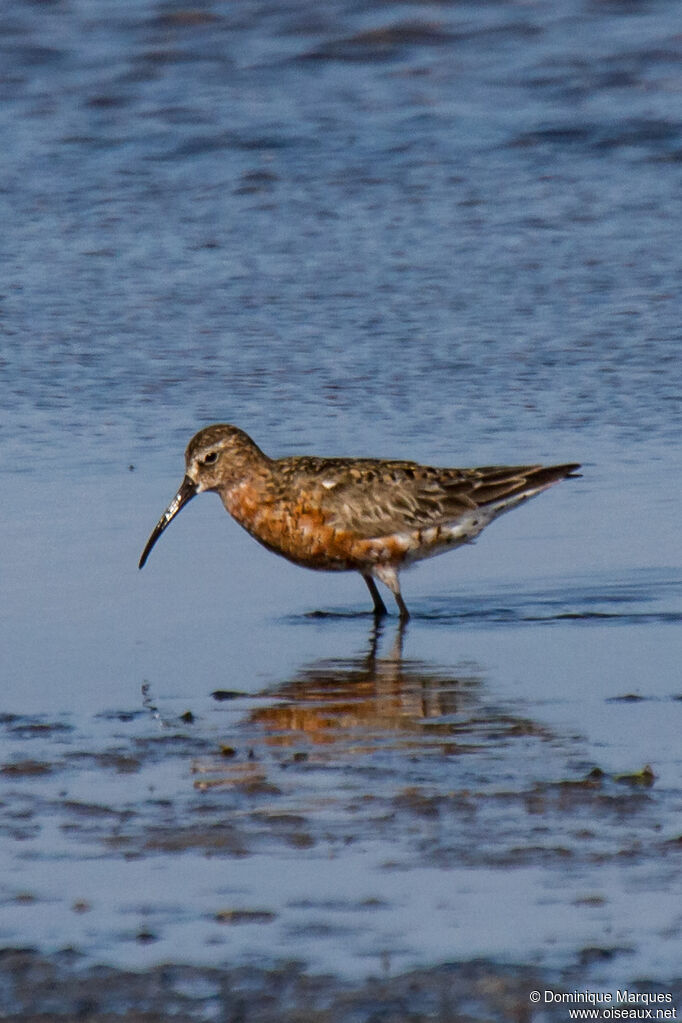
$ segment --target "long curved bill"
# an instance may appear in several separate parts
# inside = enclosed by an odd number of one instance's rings
[[[178,513],[197,493],[196,484],[186,475],[180,487],[152,532],[142,553],[138,568],[142,569],[155,543],[172,520]]]

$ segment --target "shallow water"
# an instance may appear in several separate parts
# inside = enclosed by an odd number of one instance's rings
[[[213,964],[298,959],[307,969],[355,979],[479,957],[573,972],[604,985],[646,976],[666,982],[679,973],[680,780],[682,552],[679,546],[681,43],[675,2],[315,5],[116,5],[97,3],[16,6],[1,28],[3,286],[0,308],[3,677],[0,821],[0,943],[52,952],[71,945],[89,961],[140,967],[168,961]],[[145,540],[182,476],[182,448],[196,428],[213,420],[237,422],[272,454],[307,451],[411,457],[441,465],[581,460],[584,473],[494,524],[475,545],[406,573],[402,589],[413,616],[403,636],[391,620],[375,635],[360,579],[301,572],[254,545],[211,498],[195,502],[169,528],[141,575],[135,566]]]

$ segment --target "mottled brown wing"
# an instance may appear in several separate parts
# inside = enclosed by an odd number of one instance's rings
[[[539,466],[495,466],[470,469],[435,468],[402,461],[300,458],[282,460],[280,465],[287,470],[282,476],[301,493],[302,488],[309,494],[311,502],[326,515],[328,523],[340,529],[351,529],[358,537],[367,539],[452,523],[460,516],[479,507],[536,493],[569,474],[576,466],[543,467]]]

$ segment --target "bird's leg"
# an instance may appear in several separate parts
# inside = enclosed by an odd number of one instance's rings
[[[401,623],[405,623],[410,617],[409,611],[402,597],[400,590],[399,589],[394,594],[395,599],[399,610],[399,615]]]
[[[366,583],[373,600],[374,608],[374,614],[376,618],[382,617],[387,615],[387,610],[376,585],[372,577],[368,575],[364,575],[362,576]]]
[[[410,616],[409,612],[401,594],[398,574],[395,568],[389,565],[383,565],[375,568],[375,573],[382,582],[390,589],[394,596],[399,610],[399,614],[401,622],[406,622]]]

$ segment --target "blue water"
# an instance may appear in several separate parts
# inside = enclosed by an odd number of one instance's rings
[[[611,950],[600,966],[603,983],[644,973],[666,980],[679,968],[680,920],[669,892],[679,887],[682,550],[679,544],[682,140],[679,5],[673,1],[420,4],[107,3],[16,4],[0,24],[0,248],[0,474],[2,482],[3,817],[0,821],[2,942],[51,949],[68,942],[98,961],[139,964],[189,956],[197,962],[297,954],[313,968],[353,975],[481,955],[569,968],[587,946]],[[367,592],[359,578],[304,573],[257,547],[210,497],[193,503],[163,536],[143,574],[135,567],[146,538],[182,478],[184,445],[196,429],[212,421],[235,422],[271,454],[386,455],[454,465],[581,460],[584,473],[494,524],[474,546],[406,573],[403,590],[413,616],[399,653],[389,624],[372,661]],[[186,836],[195,816],[238,831],[239,846],[156,848],[160,828]],[[562,803],[552,786],[583,780],[594,765],[606,773],[602,794]],[[229,933],[210,914],[237,904],[274,914]],[[85,836],[74,802],[106,807]],[[255,750],[260,789],[243,790],[249,748]],[[297,817],[303,832],[280,842],[277,820]],[[304,759],[281,765],[282,750],[320,756],[319,775]],[[178,731],[184,738],[158,754],[156,739]],[[151,926],[159,939],[140,948],[135,932]],[[236,748],[233,768],[219,760],[221,743]],[[651,788],[635,780],[647,763],[657,778]],[[242,694],[222,703],[210,695],[221,689]],[[219,781],[204,801],[200,777]]]

